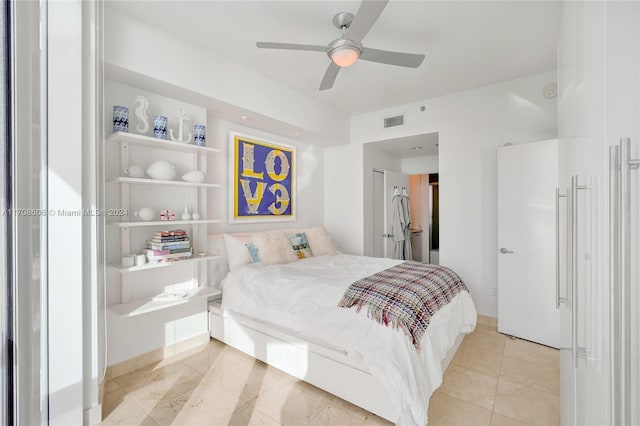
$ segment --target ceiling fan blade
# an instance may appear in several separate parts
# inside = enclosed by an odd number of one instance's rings
[[[256,42],[256,48],[277,49],[296,50],[307,51],[311,51],[326,52],[328,48],[327,46],[310,45],[300,44],[285,43],[265,42]]]
[[[366,35],[377,20],[389,1],[387,0],[363,0],[347,32],[348,38],[356,42],[360,42]]]
[[[321,91],[329,89],[333,87],[334,83],[339,72],[341,68],[333,62],[330,63],[325,73],[319,88]]]
[[[359,59],[375,62],[399,66],[415,68],[419,67],[425,59],[425,55],[382,50],[370,48],[363,48],[363,50],[359,57]]]

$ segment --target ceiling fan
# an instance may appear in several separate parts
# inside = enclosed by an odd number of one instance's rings
[[[364,47],[361,42],[378,18],[388,3],[388,0],[363,0],[355,16],[348,12],[340,12],[333,17],[333,24],[342,31],[342,36],[334,40],[327,46],[284,43],[262,42],[255,43],[258,48],[295,50],[325,52],[331,60],[320,85],[319,90],[326,90],[332,88],[336,78],[341,68],[351,66],[359,59],[392,65],[416,68],[422,64],[425,55],[382,50]]]

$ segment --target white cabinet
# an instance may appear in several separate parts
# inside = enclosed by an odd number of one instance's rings
[[[124,317],[135,316],[182,304],[195,297],[202,297],[216,291],[208,288],[206,261],[218,259],[217,255],[206,253],[206,224],[221,222],[216,218],[207,218],[207,205],[208,191],[217,191],[220,185],[212,182],[193,183],[180,180],[181,176],[189,171],[200,170],[206,174],[207,156],[219,154],[218,149],[152,138],[145,136],[119,132],[107,137],[106,148],[108,152],[106,169],[107,225],[106,238],[109,268],[113,273],[109,274],[108,286],[120,286],[119,302],[109,305],[112,311]],[[168,263],[150,263],[134,266],[124,266],[121,261],[123,255],[138,254],[146,247],[146,241],[152,239],[154,233],[179,228],[187,230],[194,253],[191,258]],[[176,166],[178,173],[175,180],[160,180],[126,176],[129,166],[135,164],[145,169],[153,162],[161,159],[169,161]],[[144,221],[134,215],[135,211],[143,207],[154,208],[156,217],[149,221]],[[201,216],[198,220],[180,220],[182,212],[187,204]],[[178,220],[160,220],[159,214],[160,210],[174,210]],[[164,271],[153,272],[159,268]]]
[[[616,297],[621,288],[618,266],[621,251],[630,252],[637,260],[639,236],[637,203],[640,196],[638,171],[632,171],[629,182],[631,205],[627,212],[631,226],[623,233],[630,247],[622,247],[616,209],[621,193],[615,186],[620,164],[610,167],[609,147],[618,145],[621,138],[631,137],[632,157],[637,158],[640,88],[640,5],[636,2],[599,1],[594,2],[565,2],[559,49],[559,95],[560,179],[561,190],[567,190],[570,196],[568,220],[569,226],[565,229],[570,256],[561,266],[567,273],[568,300],[561,307],[561,380],[562,424],[569,425],[639,424],[638,407],[638,280],[637,261],[630,265],[629,295],[622,301],[630,312],[625,318]],[[623,320],[629,325],[626,332],[621,332]]]

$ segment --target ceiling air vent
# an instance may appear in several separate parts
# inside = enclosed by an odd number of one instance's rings
[[[397,116],[389,117],[384,119],[384,128],[387,128],[396,126],[400,126],[404,124],[404,115],[399,115]]]

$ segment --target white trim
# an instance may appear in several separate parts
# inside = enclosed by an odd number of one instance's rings
[[[286,222],[297,221],[297,191],[296,170],[298,166],[295,146],[266,139],[262,137],[257,137],[247,134],[233,131],[229,132],[228,147],[228,174],[229,178],[228,185],[228,224],[235,224],[260,223]],[[280,217],[276,216],[270,217],[266,217],[262,216],[258,218],[236,219],[234,215],[234,195],[235,177],[234,170],[235,164],[234,157],[234,138],[241,137],[278,146],[292,150],[292,165],[290,170],[292,187],[290,195],[290,203],[292,215]]]

